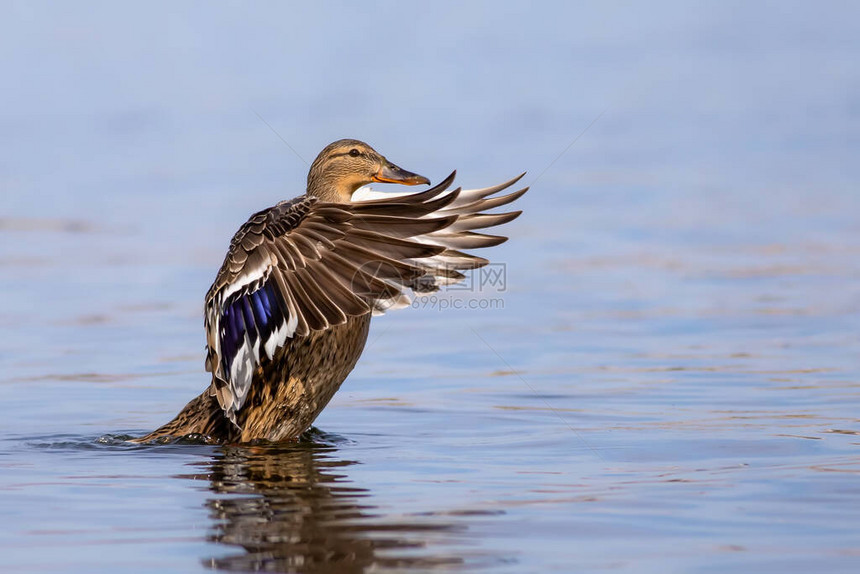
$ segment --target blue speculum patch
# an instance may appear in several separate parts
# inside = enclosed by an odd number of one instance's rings
[[[274,330],[286,320],[283,305],[279,305],[279,297],[270,283],[266,282],[257,291],[232,298],[223,308],[220,321],[221,327],[221,342],[222,364],[225,375],[229,372],[236,355],[241,346],[245,341],[246,335],[252,345],[260,338],[264,343],[271,335]]]

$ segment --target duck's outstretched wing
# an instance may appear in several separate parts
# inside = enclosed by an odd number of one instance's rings
[[[517,182],[522,176],[500,185],[478,190],[448,190],[455,173],[425,192],[361,200],[346,204],[324,202],[305,195],[253,215],[234,236],[224,262],[206,298],[205,313],[208,352],[206,366],[213,375],[213,391],[231,421],[244,403],[254,372],[265,355],[270,361],[289,338],[299,337],[346,322],[346,318],[408,305],[410,292],[428,292],[465,278],[461,271],[487,265],[487,260],[459,250],[497,245],[507,238],[473,231],[505,223],[517,217],[520,212],[489,214],[479,212],[510,203],[526,192],[527,188],[502,196],[493,195]]]

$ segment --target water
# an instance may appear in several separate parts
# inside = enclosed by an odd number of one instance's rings
[[[0,570],[5,572],[404,571],[855,572],[860,566],[860,421],[857,417],[860,334],[860,138],[860,43],[854,30],[859,11],[851,5],[609,5],[514,7],[480,4],[406,8],[330,4],[324,7],[163,5],[150,13],[116,5],[26,5],[3,7],[0,70],[8,83],[0,108],[0,405]],[[121,440],[163,424],[205,386],[201,303],[233,232],[251,212],[298,193],[307,169],[269,125],[307,162],[331,139],[359,136],[406,168],[438,180],[456,166],[466,187],[494,183],[527,169],[532,191],[519,202],[526,214],[505,229],[513,239],[490,253],[505,273],[449,295],[460,301],[493,301],[491,309],[443,309],[441,301],[374,320],[367,350],[353,374],[301,444],[238,449],[199,444],[130,446]]]

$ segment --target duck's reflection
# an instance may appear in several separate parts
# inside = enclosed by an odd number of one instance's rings
[[[231,571],[302,572],[326,572],[349,573],[379,568],[410,569],[462,564],[462,558],[450,556],[431,556],[426,543],[433,538],[448,538],[455,527],[449,523],[386,517],[368,504],[369,492],[352,484],[344,471],[356,462],[337,459],[336,445],[317,434],[314,440],[284,447],[225,447],[207,464],[206,474],[215,495],[207,502],[215,522],[212,528],[211,541],[245,551],[208,559],[203,562],[214,569]]]

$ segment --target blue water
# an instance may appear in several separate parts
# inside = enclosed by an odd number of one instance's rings
[[[393,571],[856,572],[860,566],[860,366],[860,46],[857,7],[849,3],[499,5],[486,3],[416,5],[327,3],[313,8],[278,4],[7,4],[0,11],[0,279],[0,572]],[[437,181],[455,168],[466,188],[497,183],[525,170],[532,190],[518,202],[525,215],[504,229],[512,240],[488,252],[497,275],[474,278],[471,287],[375,320],[359,365],[302,443],[278,447],[130,446],[121,439],[156,428],[205,387],[202,302],[232,234],[250,213],[302,192],[308,163],[325,144],[342,136],[364,139],[399,165]]]

